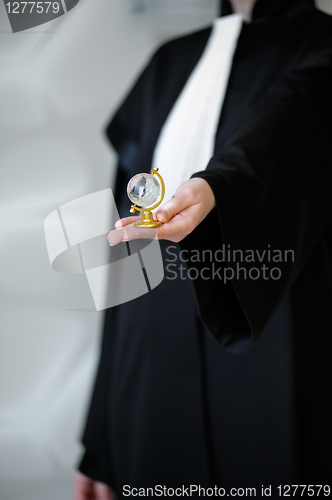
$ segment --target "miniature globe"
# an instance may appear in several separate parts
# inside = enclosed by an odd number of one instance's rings
[[[148,174],[142,173],[134,176],[129,182],[127,188],[127,193],[129,198],[132,203],[141,208],[146,208],[151,207],[157,203],[160,198],[162,194],[162,188],[160,183],[155,175]]]

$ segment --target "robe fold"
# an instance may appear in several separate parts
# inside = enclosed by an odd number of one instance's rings
[[[258,498],[262,485],[305,484],[329,484],[332,469],[331,450],[332,352],[332,119],[332,19],[304,0],[256,1],[251,24],[244,24],[238,41],[216,137],[214,154],[205,170],[193,175],[207,180],[214,193],[217,205],[202,223],[179,244],[160,241],[166,273],[162,283],[146,295],[106,311],[100,361],[83,439],[86,451],[79,467],[84,474],[111,485],[122,499],[123,484],[133,487],[152,487],[158,484],[174,487],[193,484],[226,487],[257,487]],[[109,124],[106,132],[119,157],[115,196],[121,218],[128,215],[130,204],[126,192],[126,183],[136,173],[150,170],[154,148],[164,122],[204,49],[211,32],[210,28],[168,42],[158,49]],[[222,14],[230,13],[227,1]],[[213,257],[197,260],[197,254]],[[155,313],[151,315],[151,304],[157,305]]]

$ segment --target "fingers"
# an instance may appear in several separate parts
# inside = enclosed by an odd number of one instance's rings
[[[168,202],[159,209],[156,214],[156,217],[160,222],[165,223],[169,222],[179,211],[177,208],[176,203],[172,202],[174,198]]]
[[[175,242],[179,242],[192,231],[192,218],[191,214],[192,210],[190,207],[180,212],[182,213],[177,214],[165,224],[159,228],[157,228],[157,235],[158,239],[164,239]]]
[[[178,214],[194,203],[192,189],[188,188],[185,182],[176,192],[172,199],[170,200],[159,209],[156,214],[155,218],[164,224],[169,223]],[[131,226],[136,222],[140,220],[141,216],[131,216],[118,220],[115,224],[116,229],[119,230]],[[143,234],[144,229],[140,228],[138,233],[134,231],[130,231],[130,237],[126,237],[125,240],[141,238],[154,238],[155,236],[148,233]],[[108,237],[110,245],[118,244],[122,240],[123,233],[115,234],[113,230]],[[155,228],[158,236],[163,234],[164,231],[160,228]],[[175,221],[177,224],[172,227],[172,231],[177,230],[176,226],[182,221],[180,219]],[[171,227],[167,230],[170,231]]]
[[[110,246],[114,246],[122,242],[123,241],[125,241],[124,234],[124,229],[122,228],[120,229],[114,230],[110,232],[107,236],[108,241],[110,245]]]
[[[109,486],[101,482],[94,482],[94,499],[92,500],[111,500],[115,497],[114,496]]]
[[[139,220],[141,216],[127,217],[116,222],[116,230],[109,233],[108,238],[110,245],[115,245],[123,241],[128,241],[140,238],[151,238],[166,239],[170,241],[176,242],[180,241],[195,229],[202,221],[212,209],[215,205],[215,200],[214,195],[208,183],[204,179],[195,178],[185,182],[176,191],[174,197],[159,209],[156,214],[156,217],[163,225],[152,230],[151,229],[133,228],[133,224]]]
[[[74,500],[114,500],[116,499],[115,495],[113,491],[107,484],[97,481],[95,481],[90,478],[79,472],[76,472],[74,479]]]
[[[192,192],[184,187],[182,189],[178,189],[172,199],[167,202],[157,211],[156,216],[159,221],[163,223],[169,222],[175,215],[179,213],[192,204]]]
[[[113,246],[125,241],[130,241],[143,238],[144,239],[166,239],[175,242],[181,241],[192,229],[193,224],[192,221],[193,217],[192,213],[196,209],[192,207],[187,207],[178,214],[177,212],[168,222],[159,227],[153,228],[137,228],[133,227],[134,222],[136,222],[142,218],[138,217],[130,217],[119,220],[116,224],[117,229],[110,232],[107,237],[110,245]],[[167,219],[182,204],[177,201],[173,208],[172,199],[166,207],[165,216]]]
[[[91,479],[79,472],[75,472],[74,483],[74,500],[93,500],[94,491],[93,490],[93,482]]]
[[[144,238],[142,239],[152,239],[156,238],[156,230],[153,228],[135,228],[132,223],[123,227],[119,229],[114,230],[109,233],[107,237],[110,245],[112,246],[116,245],[121,242]]]
[[[116,229],[119,229],[127,225],[132,224],[136,222],[142,218],[139,216],[131,216],[129,217],[123,218],[117,221],[115,224]]]

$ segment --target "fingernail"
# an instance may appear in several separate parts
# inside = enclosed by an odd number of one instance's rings
[[[160,221],[161,222],[166,223],[166,220],[163,214],[159,212],[158,211],[157,217]]]

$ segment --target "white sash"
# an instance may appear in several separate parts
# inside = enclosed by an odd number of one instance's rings
[[[204,170],[213,154],[216,133],[223,104],[238,38],[241,32],[243,17],[239,14],[234,14],[229,16],[218,18],[214,22],[211,34],[202,55],[185,85],[174,105],[162,129],[154,151],[152,167],[157,166],[165,181],[166,191],[165,202],[171,198],[180,184],[189,179],[193,173]]]

